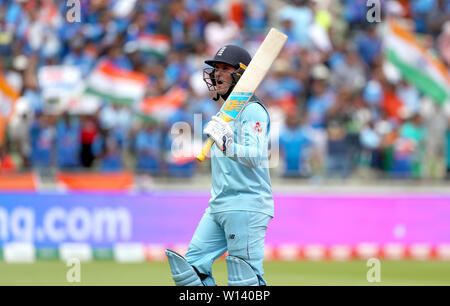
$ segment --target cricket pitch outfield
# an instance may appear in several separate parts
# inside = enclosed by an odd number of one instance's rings
[[[335,261],[294,261],[290,262],[274,261],[269,261],[264,264],[265,272],[265,278],[269,286],[368,286],[379,285],[383,286],[450,285],[450,261],[414,261],[410,260],[396,261],[380,260],[380,282],[369,282],[367,276],[370,269],[363,260],[352,260],[343,262]],[[69,285],[93,285],[116,286],[120,285],[155,286],[173,286],[168,262],[150,262],[129,264],[106,261],[80,262],[79,278],[80,282],[68,282],[67,273],[71,268],[61,261],[38,261],[31,264],[8,264],[0,261],[0,285],[24,285],[39,286],[56,285],[60,286]],[[226,261],[220,260],[213,265],[213,271],[216,282],[219,286],[227,286]]]

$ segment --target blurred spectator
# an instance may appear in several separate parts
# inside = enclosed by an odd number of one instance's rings
[[[367,9],[368,9],[366,0],[343,0],[344,9],[343,12],[343,16],[350,25],[350,27],[358,29],[363,27],[366,23],[366,19]]]
[[[369,121],[362,129],[360,135],[360,141],[362,149],[361,156],[362,160],[361,161],[362,165],[368,167],[381,170],[382,166],[381,165],[381,158],[382,160],[381,149],[382,137],[376,132],[375,127],[373,121]]]
[[[183,122],[188,124],[188,125],[192,127],[194,122],[194,118],[191,111],[190,106],[187,102],[187,101],[181,105],[167,120],[166,125],[167,123],[167,128],[171,127],[175,124],[179,122]]]
[[[292,52],[296,52],[299,47],[299,45],[297,42],[293,33],[293,20],[288,18],[285,18],[280,20],[280,25],[279,29],[288,36],[284,49],[285,48],[288,50],[292,50]]]
[[[121,151],[118,139],[112,130],[101,130],[96,139],[94,143],[95,147],[94,152],[99,152],[95,154],[99,159],[99,167],[100,171],[105,172],[115,172],[123,170],[123,163]]]
[[[261,0],[244,0],[245,4],[244,15],[244,28],[248,33],[249,36],[259,35],[263,34],[267,26],[269,15],[269,13],[267,1]]]
[[[423,169],[422,163],[425,152],[425,141],[427,134],[420,114],[415,114],[411,119],[402,124],[399,131],[399,137],[396,144],[396,149],[394,173],[402,176],[416,178],[421,178]]]
[[[13,1],[0,0],[0,72],[9,86],[19,93],[14,115],[10,118],[4,144],[0,150],[3,168],[21,170],[42,165],[55,165],[62,169],[95,168],[104,171],[119,171],[131,168],[154,175],[189,176],[196,174],[196,164],[188,153],[196,150],[192,147],[193,113],[201,113],[204,125],[221,106],[211,100],[202,78],[205,57],[212,56],[222,45],[233,43],[254,51],[268,29],[274,25],[288,35],[288,41],[257,93],[265,102],[270,113],[273,132],[281,126],[280,134],[274,133],[272,141],[279,140],[286,168],[281,171],[286,176],[327,176],[348,177],[357,172],[354,165],[369,166],[383,176],[398,177],[423,177],[429,172],[424,165],[437,163],[424,154],[424,137],[434,142],[433,152],[450,152],[442,147],[445,132],[429,124],[440,110],[426,105],[418,87],[406,81],[397,68],[386,60],[382,47],[385,21],[392,18],[418,32],[423,48],[444,64],[439,66],[444,75],[450,64],[450,2],[443,0],[381,0],[382,23],[367,22],[367,0],[297,0],[281,1],[173,0],[169,1],[143,0],[81,0],[81,22],[69,22],[65,17],[68,9],[64,1],[43,0]],[[91,103],[83,89],[92,83],[93,69],[104,58],[123,71],[141,72],[149,77],[144,99],[162,96],[173,88],[181,88],[187,92],[181,107],[161,104],[163,111],[157,115],[158,123],[139,125],[136,119],[145,113],[141,101],[125,106],[118,105],[107,99]],[[82,76],[71,93],[62,84],[57,97],[58,104],[66,114],[54,118],[55,107],[37,71],[50,65],[78,66]],[[173,135],[171,129],[178,122],[184,122],[192,130]],[[420,118],[428,107],[426,116],[427,124],[421,123]],[[3,91],[0,85],[0,112],[6,108],[1,102]],[[59,76],[57,71],[51,77],[56,80],[71,76]],[[173,146],[184,154],[174,156]],[[111,71],[100,76],[111,76]]]
[[[168,35],[172,40],[172,46],[175,51],[180,51],[188,46],[188,36],[187,38],[189,13],[185,9],[184,4],[182,0],[174,0],[169,2],[164,3],[161,8],[161,15],[158,32]]]
[[[304,47],[310,47],[309,28],[312,23],[314,19],[313,11],[311,9],[308,5],[308,0],[292,0],[285,6],[278,11],[277,17],[281,22],[286,21],[290,21],[292,25],[292,33],[295,40],[299,46]]]
[[[14,88],[16,92],[22,92],[24,85],[24,72],[28,64],[28,60],[26,56],[22,55],[16,55],[12,60],[12,64],[11,69],[5,73],[5,77],[8,84]],[[4,71],[4,67],[6,58],[4,59],[0,59],[0,69]]]
[[[138,131],[135,137],[136,168],[139,172],[143,172],[148,173],[154,175],[161,174],[162,166],[162,151],[161,153],[162,138],[161,131],[157,129],[156,123],[152,122],[143,123],[144,127]]]
[[[384,93],[383,84],[385,83],[385,79],[383,75],[381,68],[374,69],[374,71],[372,76],[365,85],[363,92],[363,97],[365,102],[368,106],[376,108],[380,108],[382,104]]]
[[[294,76],[294,74],[289,69],[289,63],[284,59],[280,58],[274,62],[273,67],[273,73],[266,78],[261,86],[261,92],[265,95],[270,95],[274,99],[276,104],[283,103],[286,99],[291,101],[287,103],[294,103],[300,95],[304,89],[304,86],[300,80]]]
[[[310,47],[315,49],[321,52],[328,53],[332,51],[332,44],[330,40],[329,33],[329,29],[330,25],[331,17],[330,13],[326,10],[322,9],[320,6],[321,0],[310,0],[310,4],[309,6],[312,12],[313,16],[313,21],[310,25],[308,30],[308,34],[311,45]]]
[[[59,119],[56,123],[56,146],[57,162],[57,166],[65,170],[78,168],[80,165],[80,124],[78,118],[74,117],[65,112]]]
[[[351,143],[351,136],[348,128],[352,119],[352,114],[354,111],[351,106],[352,102],[351,91],[350,87],[341,87],[337,95],[335,104],[330,109],[327,114],[327,137],[328,141],[327,146],[327,173],[329,177],[335,177],[346,178],[350,176],[353,166],[353,160],[355,153],[354,143]]]
[[[178,177],[189,177],[195,174],[195,163],[193,157],[193,137],[192,133],[194,124],[194,120],[193,113],[188,104],[184,103],[173,115],[168,118],[166,127],[168,130],[164,141],[167,154],[168,175]]]
[[[380,147],[381,156],[379,162],[380,163],[375,165],[382,171],[382,177],[395,177],[395,173],[393,176],[394,169],[398,169],[401,168],[396,165],[396,154],[399,148],[404,149],[398,144],[402,144],[398,142],[399,128],[398,124],[394,123],[392,125],[392,129],[387,132],[382,138],[381,149]],[[407,146],[404,148],[408,148]]]
[[[48,59],[53,57],[57,55],[60,51],[62,47],[60,42],[57,36],[50,23],[50,18],[46,20],[43,15],[43,11],[38,8],[39,7],[35,7],[30,9],[27,16],[29,17],[26,32],[27,48],[30,53],[37,53],[44,59]]]
[[[226,16],[223,16],[216,12],[210,12],[210,19],[205,27],[204,33],[204,37],[206,44],[207,51],[210,56],[213,56],[219,49],[225,45],[235,42],[239,33],[239,29],[236,23],[233,22],[226,19]]]
[[[359,91],[363,88],[366,83],[366,74],[365,67],[359,56],[357,51],[352,49],[352,47],[348,47],[344,55],[344,60],[339,64],[337,64],[331,73],[331,79],[330,81],[333,87],[337,90],[343,86],[346,86],[353,91]]]
[[[343,17],[344,6],[342,1],[337,2],[333,1],[331,5],[329,4],[327,9],[331,16],[330,17],[332,21],[329,28],[327,32],[329,33],[331,42],[333,43],[333,50],[339,46],[345,46],[348,42],[348,37],[350,29],[349,23]]]
[[[87,20],[83,24],[82,32],[85,38],[90,42],[99,42],[103,45],[111,42],[109,41],[104,40],[107,36],[110,40],[112,37],[112,30],[113,32],[115,27],[112,18],[112,13],[105,7],[101,7],[95,8],[91,7],[92,13],[87,16]],[[102,6],[101,2],[97,2]],[[92,5],[95,6],[94,2]],[[106,2],[103,4],[106,5]]]
[[[321,0],[311,0],[311,9],[313,10],[314,14],[315,23],[316,23],[321,27],[328,33],[330,29],[332,22],[332,16],[331,7],[336,4],[326,0],[325,1]]]
[[[308,163],[308,159],[311,159],[313,154],[312,150],[312,142],[308,136],[304,126],[302,126],[300,116],[295,112],[287,115],[286,124],[284,128],[280,133],[279,142],[280,150],[280,154],[285,164],[282,174],[285,177],[306,177],[310,175],[310,169]]]
[[[128,57],[126,56],[122,50],[122,45],[118,43],[114,43],[111,47],[108,48],[105,56],[100,59],[101,60],[107,60],[111,61],[114,65],[123,69],[130,70],[132,69],[132,64]]]
[[[405,109],[402,99],[401,101],[397,95],[396,85],[388,82],[384,82],[383,85],[383,94],[384,92],[382,104],[381,106],[382,110],[386,112],[388,116],[400,122],[407,114],[405,113]]]
[[[39,63],[39,58],[37,54],[33,54],[27,61],[26,68],[23,73],[23,77],[24,83],[22,94],[22,98],[24,98],[30,106],[34,112],[42,112],[44,107],[44,98],[40,92],[38,87],[37,70]]]
[[[98,129],[96,121],[94,116],[83,116],[81,119],[81,123],[80,138],[81,142],[80,157],[81,163],[84,168],[91,168],[93,164],[95,157],[93,149],[93,144],[96,139],[98,135]]]
[[[396,95],[402,102],[403,106],[402,113],[410,115],[415,114],[419,112],[420,104],[420,93],[415,87],[403,80],[396,86]]]
[[[185,9],[182,1],[175,0],[170,3],[169,14],[171,22],[171,33],[172,43],[174,50],[178,51],[184,49],[188,43],[186,35],[187,29],[187,22],[189,17],[188,13]]]
[[[177,85],[188,90],[189,86],[190,76],[194,71],[192,66],[187,62],[187,58],[185,52],[179,51],[181,52],[176,52],[172,53],[169,59],[169,63],[166,70],[166,80],[167,86],[172,87],[175,85]]]
[[[312,80],[311,89],[311,94],[307,101],[306,107],[308,123],[312,128],[312,138],[318,154],[318,160],[320,171],[324,170],[326,163],[327,142],[326,121],[327,112],[335,103],[335,96],[334,92],[329,85],[329,79],[330,75],[329,70],[325,65],[317,65],[312,68],[311,73]]]
[[[372,67],[379,58],[381,54],[382,48],[382,41],[378,36],[376,32],[377,28],[375,25],[371,25],[366,32],[362,32],[357,36],[355,40],[360,56],[369,67]]]
[[[160,15],[158,11],[160,8],[161,4],[156,2],[151,2],[145,1],[142,5],[143,7],[143,11],[139,10],[136,12],[135,19],[131,20],[130,24],[127,29],[126,36],[126,41],[136,41],[141,35],[155,32],[157,28],[157,23],[153,24],[150,20],[154,19],[156,22],[160,20]]]
[[[70,51],[67,54],[63,59],[62,63],[65,65],[71,65],[79,67],[82,73],[83,77],[87,76],[94,66],[97,54],[93,45],[86,45],[86,40],[80,35],[78,35],[69,42]]]
[[[55,129],[53,125],[53,119],[50,115],[38,114],[33,123],[31,127],[31,163],[39,168],[45,169],[54,166],[54,152],[53,152],[55,137]]]
[[[329,109],[334,105],[335,99],[334,91],[330,88],[329,83],[330,72],[326,66],[322,65],[317,65],[312,68],[311,75],[312,79],[311,90],[311,95],[307,102],[307,109],[309,124],[311,124],[313,128],[324,129],[326,125],[326,114]]]
[[[132,117],[131,110],[126,106],[121,106],[115,103],[106,103],[101,109],[99,113],[98,120],[99,125],[100,129],[109,131],[117,140],[120,148],[128,148],[129,144],[129,135],[132,123]]]
[[[444,23],[450,20],[450,5],[447,0],[434,0],[430,9],[426,14],[426,29],[428,33],[435,37],[437,37],[441,33]]]
[[[448,20],[448,21],[444,23],[442,27],[442,31],[437,40],[439,51],[445,63],[449,66],[450,66],[450,20]]]
[[[430,11],[433,7],[434,3],[438,0],[412,0],[410,5],[413,19],[415,23],[415,27],[418,32],[423,33],[427,32],[428,29],[427,24],[427,16]]]
[[[31,133],[30,135],[31,128],[34,118],[34,113],[28,103],[26,99],[21,98],[16,102],[15,113],[9,123],[8,129],[11,145],[11,150],[19,155],[20,162],[20,166],[26,168],[30,167],[31,143]]]

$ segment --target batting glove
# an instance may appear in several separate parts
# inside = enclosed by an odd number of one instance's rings
[[[231,149],[234,142],[234,135],[233,131],[227,122],[226,122],[221,118],[217,116],[212,116],[212,120],[207,124],[203,132],[213,139],[216,144],[221,151],[225,151]]]

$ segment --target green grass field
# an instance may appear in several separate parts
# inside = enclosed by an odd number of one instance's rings
[[[370,268],[366,266],[366,261],[356,261],[334,262],[330,261],[318,262],[303,261],[295,262],[265,262],[265,278],[269,285],[305,286],[310,285],[399,285],[450,285],[450,262],[440,261],[381,261],[381,283],[368,283],[366,275]],[[151,262],[131,264],[122,264],[111,261],[99,261],[87,263],[81,263],[80,278],[80,283],[68,283],[65,276],[71,267],[67,267],[63,261],[39,261],[33,264],[7,264],[0,261],[0,285],[127,285],[160,286],[173,285],[168,264],[164,262]],[[218,285],[227,285],[226,261],[221,260],[215,263],[213,267],[214,276]]]

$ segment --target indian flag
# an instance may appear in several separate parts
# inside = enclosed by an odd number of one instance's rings
[[[421,45],[413,33],[400,25],[396,22],[389,22],[387,26],[387,32],[384,40],[386,56],[388,60],[394,64],[400,71],[405,79],[413,84],[426,95],[430,97],[438,103],[441,104],[450,99],[450,77],[445,65],[431,54]]]
[[[101,62],[100,62],[88,78],[87,83],[86,93],[92,94],[115,103],[127,105],[133,105],[138,102],[144,97],[148,80],[147,75],[137,72],[123,69],[113,64],[112,62],[106,60]]]
[[[13,87],[9,85],[4,75],[0,71],[0,146],[4,144],[6,134],[6,130],[9,120],[13,114],[15,103],[18,98],[19,98],[19,94]]]
[[[181,106],[185,102],[187,98],[187,91],[181,88],[176,87],[173,88],[165,94],[160,96],[150,97],[142,100],[138,105],[137,110],[137,114],[142,117],[140,118],[158,121],[165,121],[178,110]]]
[[[169,53],[171,44],[170,38],[166,35],[160,34],[143,34],[138,37],[138,47],[140,51],[146,54],[152,55],[158,58],[164,58]]]

